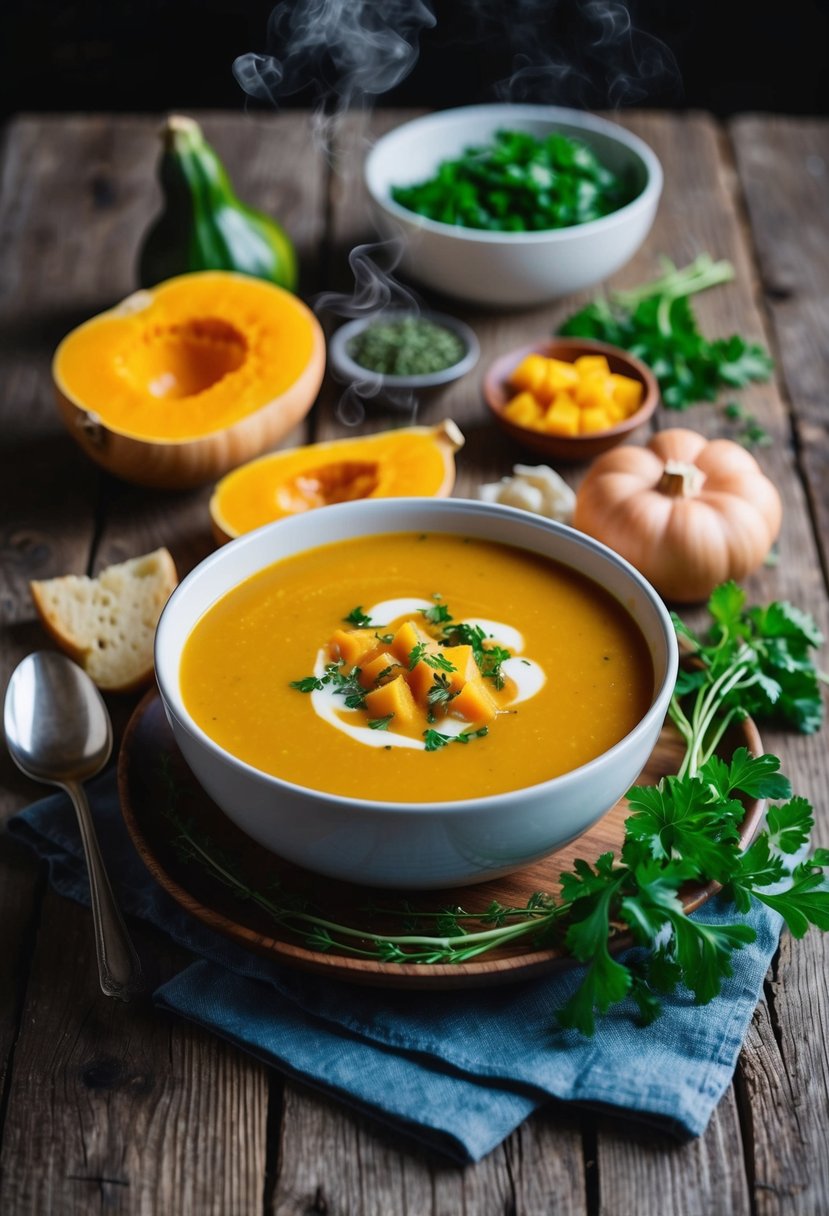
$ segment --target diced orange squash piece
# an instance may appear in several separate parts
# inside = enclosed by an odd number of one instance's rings
[[[510,386],[519,390],[527,390],[531,395],[535,393],[544,381],[547,371],[548,360],[540,354],[530,354],[521,361],[510,375],[508,382]]]
[[[519,426],[532,427],[538,425],[543,412],[541,406],[532,393],[524,391],[512,398],[504,407],[503,412],[507,419]]]
[[[605,355],[584,355],[574,360],[573,365],[578,372],[581,378],[596,373],[607,375],[611,372]]]
[[[330,640],[329,645],[330,654],[335,661],[341,661],[349,669],[357,666],[368,653],[377,647],[377,639],[374,632],[370,630],[351,630],[337,629]]]
[[[583,378],[575,392],[575,399],[582,408],[604,408],[612,399],[612,387],[609,382],[609,376],[602,374],[592,374]]]
[[[612,425],[615,425],[624,420],[629,416],[628,412],[624,407],[614,400],[611,400],[603,407]]]
[[[571,363],[550,357],[547,361],[547,371],[540,394],[536,393],[540,400],[552,401],[556,394],[561,391],[574,388],[579,384],[580,375],[575,366]]]
[[[397,727],[411,725],[417,712],[413,695],[405,679],[400,675],[378,688],[368,693],[365,698],[365,706],[370,719],[384,718],[390,714],[394,715],[392,726]]]
[[[424,708],[427,704],[427,694],[434,684],[435,670],[424,661],[420,661],[406,676],[415,701]]]
[[[613,401],[622,407],[625,411],[624,416],[628,417],[638,410],[642,402],[644,391],[644,387],[641,382],[632,378],[618,374],[611,374],[609,379]]]
[[[580,409],[567,394],[558,394],[544,418],[544,430],[554,434],[573,436],[579,434]]]
[[[488,723],[495,718],[497,711],[497,703],[481,678],[468,680],[456,697],[450,702],[450,712],[461,717],[474,724]]]
[[[395,657],[404,667],[408,668],[412,650],[421,643],[426,642],[429,649],[433,649],[435,644],[432,640],[424,636],[413,622],[407,620],[399,628],[395,634],[389,648]]]
[[[602,431],[607,429],[613,425],[612,421],[609,417],[606,409],[599,407],[586,408],[581,411],[580,426],[580,433],[590,433]]]
[[[373,688],[381,676],[384,682],[393,675],[400,674],[400,666],[395,656],[386,650],[382,650],[379,654],[369,660],[363,659],[360,668],[359,683],[365,688]]]
[[[472,647],[468,645],[460,645],[453,647],[448,647],[438,650],[444,659],[451,663],[455,670],[451,672],[443,672],[447,677],[451,690],[456,691],[463,687],[465,683],[479,677],[479,670],[474,658]]]

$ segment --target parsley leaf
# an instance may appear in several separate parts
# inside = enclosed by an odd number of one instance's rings
[[[367,724],[369,729],[379,731],[388,731],[389,725],[394,717],[394,713],[390,713],[383,717],[375,719],[370,719]]]
[[[633,290],[612,293],[608,299],[600,298],[570,317],[560,328],[560,334],[601,340],[627,349],[650,365],[659,382],[662,399],[667,408],[682,410],[696,402],[714,400],[720,387],[740,387],[750,382],[768,380],[774,366],[766,350],[738,335],[709,341],[700,332],[688,296],[733,279],[733,267],[726,261],[715,262],[707,255],[702,255],[681,271],[666,259],[662,276]]]
[[[350,624],[358,628],[364,628],[371,627],[372,623],[370,617],[364,613],[361,606],[355,606],[347,616],[343,618],[345,622]]]

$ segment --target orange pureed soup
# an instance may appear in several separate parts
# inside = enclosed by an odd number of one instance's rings
[[[540,783],[589,762],[623,738],[644,716],[653,698],[654,674],[646,641],[627,611],[600,586],[563,565],[521,549],[438,532],[372,535],[312,549],[270,565],[230,591],[199,618],[183,649],[179,678],[185,706],[204,732],[227,751],[256,768],[299,785],[344,796],[409,803],[465,799],[501,793]]]

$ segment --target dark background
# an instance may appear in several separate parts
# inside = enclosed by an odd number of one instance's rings
[[[0,0],[0,115],[22,110],[157,110],[202,107],[240,108],[261,104],[246,98],[230,71],[234,58],[243,52],[267,50],[267,24],[273,0]],[[678,73],[657,70],[644,86],[611,94],[607,76],[579,45],[587,0],[549,0],[549,17],[538,25],[537,46],[581,65],[576,79],[546,81],[533,95],[515,98],[599,107],[628,104],[708,109],[722,115],[752,109],[819,115],[829,112],[829,0],[783,0],[775,6],[734,0],[627,0],[635,26],[659,38],[677,62]],[[433,0],[438,24],[421,35],[421,54],[412,75],[382,98],[382,104],[444,106],[494,99],[493,82],[509,77],[516,64],[510,29],[517,0]],[[307,89],[281,101],[286,105],[306,104],[313,98]],[[471,46],[472,11],[479,29]],[[614,50],[606,50],[604,66],[612,65]]]

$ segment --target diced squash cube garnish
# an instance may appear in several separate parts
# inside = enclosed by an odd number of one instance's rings
[[[379,654],[367,661],[363,660],[360,670],[359,683],[365,688],[373,688],[381,679],[383,683],[400,673],[400,665],[396,657],[387,650],[382,650]]]
[[[476,678],[468,681],[450,703],[450,711],[453,715],[457,715],[476,725],[490,722],[495,718],[497,711],[497,703],[481,678]]]
[[[427,696],[430,689],[434,686],[436,671],[425,662],[421,660],[406,676],[415,701],[424,708],[427,704]]]
[[[644,391],[644,387],[641,382],[632,378],[618,374],[612,374],[609,378],[613,401],[624,408],[626,417],[631,415],[638,410],[642,402]]]
[[[544,417],[544,430],[553,434],[573,436],[579,434],[580,416],[581,412],[579,408],[570,398],[568,394],[559,394]]]
[[[592,373],[583,378],[576,390],[574,395],[577,402],[582,408],[604,408],[612,399],[612,387],[609,382],[609,375]]]
[[[551,401],[557,393],[563,390],[571,389],[578,385],[580,379],[580,375],[574,364],[549,357],[547,361],[547,370],[544,382],[544,389],[548,395],[547,399]]]
[[[508,382],[511,387],[520,390],[526,390],[531,393],[535,393],[545,379],[548,360],[539,354],[530,354],[521,361],[510,375]]]
[[[389,648],[395,657],[404,667],[408,668],[410,661],[410,656],[414,648],[422,643],[426,643],[428,650],[434,649],[436,644],[424,635],[420,631],[412,621],[406,621],[400,627],[395,634]]]
[[[625,420],[629,416],[628,412],[624,407],[614,400],[611,400],[603,407],[612,425],[616,425],[620,422]]]
[[[614,424],[609,417],[606,409],[601,407],[595,407],[591,408],[586,408],[581,411],[580,426],[580,433],[584,434],[602,431],[607,429]]]
[[[416,707],[413,695],[404,677],[399,675],[386,684],[367,693],[365,699],[365,707],[370,719],[378,719],[393,714],[394,718],[392,725],[397,728],[411,724],[415,719]]]
[[[575,359],[573,365],[578,372],[581,379],[590,374],[597,373],[607,375],[611,372],[605,355],[584,355]]]
[[[538,424],[542,416],[542,407],[532,393],[525,391],[512,398],[504,407],[503,412],[507,419],[519,426],[532,427]]]
[[[334,661],[339,661],[344,664],[350,669],[358,665],[368,653],[377,647],[377,639],[373,630],[351,630],[337,629],[330,640],[329,645],[329,651]]]
[[[468,645],[459,645],[454,647],[446,647],[440,650],[439,654],[449,663],[453,666],[454,670],[450,672],[441,672],[447,677],[451,690],[456,691],[463,687],[466,682],[479,677],[479,670],[474,658],[472,647]]]

